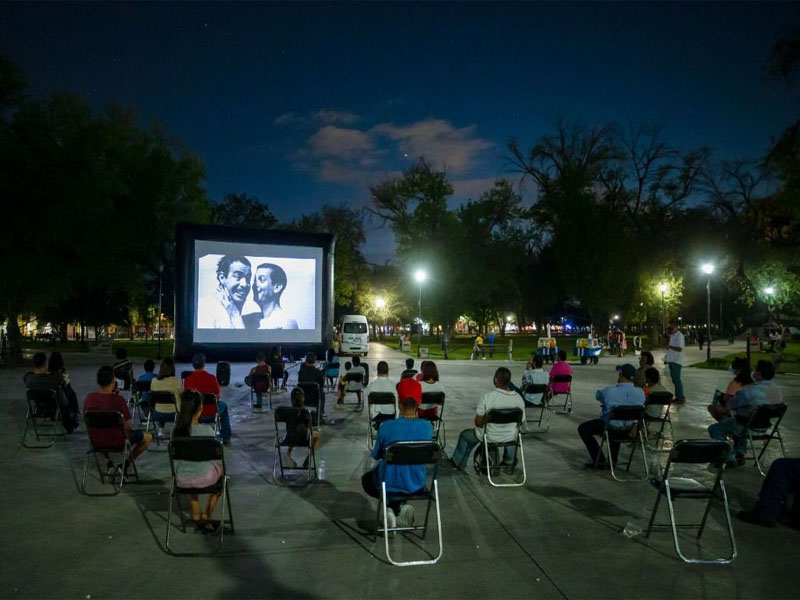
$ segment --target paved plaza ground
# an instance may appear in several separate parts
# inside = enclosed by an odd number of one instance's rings
[[[336,423],[324,425],[318,459],[327,462],[327,480],[301,489],[276,485],[272,478],[274,430],[272,414],[251,414],[248,391],[241,383],[250,364],[232,364],[232,383],[221,393],[230,408],[235,438],[225,450],[237,534],[226,538],[221,552],[198,558],[166,555],[164,543],[168,503],[169,469],[165,446],[153,446],[138,462],[142,483],[126,485],[117,497],[85,497],[78,489],[87,441],[84,428],[44,451],[19,447],[26,412],[21,368],[0,369],[1,428],[0,481],[2,488],[3,542],[0,546],[0,598],[364,598],[393,597],[416,598],[597,598],[783,598],[798,597],[800,533],[782,526],[769,530],[733,519],[739,556],[731,566],[687,565],[677,560],[669,532],[627,538],[620,533],[626,525],[644,530],[657,492],[646,482],[617,483],[607,473],[584,470],[587,454],[577,434],[577,425],[600,414],[594,391],[615,381],[614,367],[624,360],[604,357],[597,366],[575,366],[573,415],[551,414],[549,432],[524,436],[528,481],[523,488],[495,489],[470,468],[464,473],[443,466],[439,476],[445,554],[436,566],[398,569],[387,562],[381,540],[371,540],[376,503],[362,492],[360,478],[371,465],[366,446],[366,414],[333,410],[329,396],[327,416]],[[524,362],[486,361],[446,361],[438,364],[446,392],[447,454],[452,453],[459,431],[471,425],[478,396],[491,388],[492,375],[497,366],[509,366],[518,382]],[[726,371],[684,369],[688,403],[674,412],[676,438],[705,438],[711,419],[704,408],[716,388],[724,388],[730,377]],[[800,377],[778,376],[789,408],[782,430],[789,456],[800,456]],[[751,464],[725,473],[732,512],[751,507],[762,480]],[[74,387],[81,399],[94,388],[95,370],[111,356],[77,354],[65,356]],[[703,551],[724,553],[727,549],[722,511],[715,507],[702,542]],[[215,539],[175,529],[172,542],[177,550],[211,551]],[[424,558],[423,550],[434,551],[436,536],[432,530],[421,548],[400,536],[389,541],[403,559]],[[395,381],[405,356],[374,343],[368,361],[373,375],[377,361],[385,358]],[[698,551],[690,534],[683,535],[686,551]],[[664,461],[665,455],[650,454],[650,462]],[[288,394],[276,396],[274,401],[288,404]],[[693,506],[678,506],[694,516]]]

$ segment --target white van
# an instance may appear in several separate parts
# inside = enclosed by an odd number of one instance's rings
[[[341,329],[341,335],[342,339],[341,348],[341,354],[362,354],[367,357],[369,346],[369,325],[366,317],[362,315],[345,315],[342,322]]]

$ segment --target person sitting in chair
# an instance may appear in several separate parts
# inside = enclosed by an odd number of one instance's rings
[[[78,419],[77,414],[73,414],[76,407],[71,407],[68,399],[62,387],[59,383],[48,370],[47,357],[45,353],[41,352],[36,352],[33,357],[33,363],[34,371],[26,374],[23,378],[25,385],[28,390],[46,390],[55,392],[60,411],[62,424],[67,433],[72,433],[78,425]]]
[[[198,353],[193,356],[192,363],[194,370],[184,381],[184,390],[194,389],[201,394],[213,394],[218,397],[217,406],[220,423],[220,433],[224,444],[229,444],[231,439],[232,433],[227,405],[224,401],[219,400],[220,390],[219,384],[216,377],[205,370],[206,358],[203,353]]]
[[[368,386],[365,391],[367,399],[371,393],[388,393],[395,394],[396,385],[389,379],[389,367],[387,361],[379,361],[377,365],[377,376]],[[375,405],[373,414],[368,415],[372,421],[379,424],[388,419],[393,419],[397,408],[389,405]]]
[[[125,348],[121,347],[115,351],[116,361],[112,366],[115,378],[119,380],[122,384],[122,390],[130,390],[134,377],[134,367],[132,361],[127,356],[127,352]]]
[[[417,375],[417,371],[414,367],[414,362],[415,362],[413,358],[406,358],[405,363],[406,368],[401,374],[400,379],[413,378]]]
[[[294,444],[287,447],[285,462],[287,467],[291,469],[297,468],[297,464],[292,456],[293,449],[297,446],[304,447],[307,445],[308,433],[311,423],[309,419],[305,418],[298,420],[290,417],[289,422],[287,422],[285,443],[290,443]],[[291,403],[293,408],[301,408],[305,406],[305,394],[302,388],[297,387],[292,390],[291,396]],[[312,439],[312,447],[315,453],[320,443],[320,432],[312,429],[311,433]],[[310,456],[306,458],[302,468],[307,468]],[[309,413],[305,413],[305,417],[310,417]]]
[[[419,383],[410,378],[400,380],[397,386],[397,401],[399,409],[399,418],[385,421],[378,430],[376,441],[371,453],[372,458],[378,461],[376,467],[362,475],[362,486],[366,494],[374,498],[381,498],[381,478],[382,458],[388,446],[397,441],[431,441],[433,432],[430,422],[417,418],[416,409],[421,400],[422,389]],[[413,494],[425,487],[426,481],[425,465],[390,465],[386,467],[385,477],[387,493],[400,494]],[[387,513],[389,527],[409,527],[414,525],[414,508],[411,504],[398,501],[388,504]]]
[[[746,386],[753,383],[752,374],[750,363],[746,357],[737,357],[731,363],[730,370],[734,372],[734,377],[728,385],[724,393],[716,390],[711,404],[707,406],[707,410],[716,421],[720,421],[731,416],[731,411],[730,406],[736,394]]]
[[[521,388],[516,388],[509,382],[509,388],[517,392],[521,395],[526,406],[541,406],[544,394],[542,393],[525,393],[525,389],[530,385],[547,385],[549,382],[549,375],[543,369],[544,360],[541,355],[535,354],[530,357],[526,364],[526,369],[522,377]]]
[[[349,362],[345,363],[345,375],[340,378],[339,391],[337,402],[337,408],[344,408],[344,399],[347,389],[347,385],[352,375],[360,374],[361,376],[362,386],[365,376],[365,371],[360,362],[360,358],[357,356],[353,357],[352,365],[348,368]],[[361,411],[363,408],[363,401],[362,390],[360,389],[355,391],[358,401],[356,411]]]
[[[278,380],[281,380],[280,387],[281,390],[286,390],[289,376],[289,372],[285,367],[280,353],[277,346],[273,346],[270,351],[267,361],[270,368],[273,380],[276,386],[278,385]]]
[[[567,361],[567,353],[563,350],[558,350],[557,359],[555,363],[551,368],[549,374],[549,378],[552,379],[558,375],[572,375],[573,371],[572,368]],[[550,387],[553,394],[566,394],[570,389],[570,382],[553,382]]]
[[[316,383],[319,387],[319,423],[324,422],[325,392],[324,391],[324,372],[316,367],[316,354],[313,352],[308,352],[305,358],[305,362],[301,364],[298,373],[298,383]]]
[[[749,523],[767,527],[774,527],[780,518],[783,504],[790,493],[794,496],[792,508],[787,525],[800,531],[800,458],[779,458],[773,462],[761,487],[755,507],[749,511],[740,511],[737,515],[739,519]]]
[[[669,390],[660,383],[660,374],[657,368],[651,367],[645,371],[645,386],[642,388],[646,397],[653,393],[660,393],[665,392],[669,393]],[[645,410],[648,415],[655,418],[661,418],[663,411],[663,405],[648,405]]]
[[[151,382],[151,392],[164,391],[172,393],[175,400],[175,405],[160,403],[152,407],[151,412],[151,418],[155,421],[158,426],[158,434],[159,438],[164,437],[164,429],[167,422],[174,422],[176,415],[176,411],[179,411],[182,394],[182,385],[180,380],[176,376],[174,360],[170,357],[165,357],[160,365],[158,375]]]
[[[249,373],[245,378],[245,384],[251,387],[253,387],[256,395],[256,402],[254,406],[257,408],[262,408],[263,394],[269,392],[271,381],[271,368],[266,362],[266,355],[264,351],[258,351],[256,355],[257,366],[252,367]],[[256,383],[254,387],[254,375],[266,375],[266,381],[260,381]]]

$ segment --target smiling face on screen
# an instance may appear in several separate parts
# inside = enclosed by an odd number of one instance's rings
[[[244,303],[247,296],[250,290],[251,270],[250,266],[238,261],[233,261],[230,265],[227,274],[217,273],[218,281],[223,288],[227,290],[233,302],[241,307]]]

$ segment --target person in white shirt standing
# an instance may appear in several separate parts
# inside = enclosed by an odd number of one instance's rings
[[[685,403],[685,399],[683,387],[681,379],[681,374],[685,345],[685,339],[675,322],[670,322],[667,350],[665,357],[665,362],[667,363],[672,381],[675,387],[675,402],[679,404]]]

